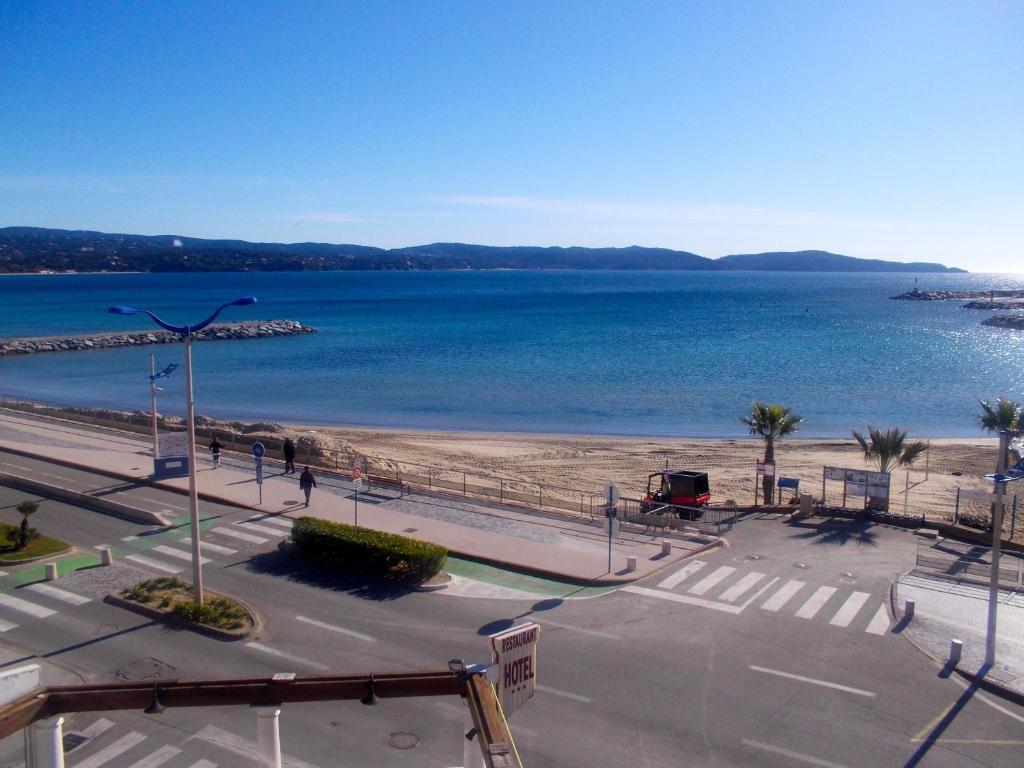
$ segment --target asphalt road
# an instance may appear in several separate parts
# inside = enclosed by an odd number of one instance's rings
[[[486,635],[526,618],[540,622],[539,693],[511,721],[521,755],[529,766],[882,766],[1019,766],[1024,740],[1024,710],[940,676],[940,668],[905,640],[887,614],[879,619],[891,578],[912,565],[913,535],[896,529],[784,524],[776,520],[744,519],[730,534],[731,545],[624,590],[573,600],[573,586],[548,585],[563,598],[497,599],[408,592],[298,569],[275,552],[288,524],[234,508],[203,504],[205,551],[206,588],[235,596],[254,606],[265,622],[262,631],[245,641],[225,643],[159,625],[100,601],[109,590],[177,568],[189,579],[184,528],[161,531],[47,500],[32,524],[89,552],[98,544],[115,545],[119,564],[64,576],[52,585],[89,601],[74,605],[33,590],[30,567],[5,569],[0,594],[32,603],[34,614],[0,604],[7,663],[39,656],[50,671],[89,680],[340,672],[363,672],[445,667],[449,658],[487,661]],[[451,766],[461,764],[463,706],[451,699],[389,700],[374,708],[348,703],[286,706],[281,715],[282,746],[292,766]],[[69,768],[129,767],[206,768],[252,764],[256,717],[244,708],[169,711],[159,716],[122,712],[70,717],[65,730],[88,738],[67,755]],[[42,480],[86,489],[116,484],[107,479],[31,460],[0,456]],[[149,487],[118,490],[118,501],[184,514],[185,497]],[[0,487],[0,520],[17,522],[14,505],[27,494]],[[506,575],[486,569],[479,575],[501,586]],[[10,738],[0,745],[13,755],[20,742]]]

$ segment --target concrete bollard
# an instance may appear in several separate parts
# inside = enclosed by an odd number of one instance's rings
[[[112,549],[108,546],[101,546],[96,548],[100,551],[101,559],[101,564],[106,566],[108,565],[112,565],[113,561],[113,554]]]
[[[909,599],[905,601],[904,618],[908,621],[914,617],[915,609],[915,601]]]
[[[672,550],[672,542],[668,540],[662,540],[661,545],[661,553],[663,556],[667,556],[671,554]]]
[[[951,642],[949,658],[949,664],[956,665],[961,661],[963,646],[963,641],[959,639],[952,639]]]
[[[58,579],[58,572],[57,563],[45,563],[45,581],[52,581]]]
[[[635,571],[637,567],[637,557],[627,557],[626,562],[626,571],[629,572]]]

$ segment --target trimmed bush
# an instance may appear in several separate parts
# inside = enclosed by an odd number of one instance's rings
[[[298,553],[334,567],[362,576],[408,582],[421,583],[439,572],[447,559],[447,550],[443,547],[401,536],[310,517],[302,517],[294,521],[291,537]]]

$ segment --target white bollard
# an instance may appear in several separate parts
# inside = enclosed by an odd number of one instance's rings
[[[915,601],[909,599],[905,601],[905,606],[904,617],[907,621],[911,620],[914,616],[915,610]]]
[[[27,742],[27,768],[64,768],[63,734],[62,729],[63,717],[58,717],[37,721],[29,727]]]
[[[262,768],[281,768],[281,754],[278,718],[281,710],[273,707],[257,707],[256,711],[257,719],[257,748],[259,764]]]
[[[45,563],[45,581],[52,581],[58,579],[58,572],[57,563]]]
[[[97,547],[100,552],[101,558],[101,564],[106,566],[108,565],[112,565],[113,561],[113,555],[112,550],[108,545]]]
[[[635,571],[637,567],[637,557],[627,557],[626,562],[626,571],[629,572]]]
[[[671,554],[672,550],[672,542],[669,540],[662,540],[661,545],[661,553],[663,556],[667,556]]]
[[[959,639],[952,639],[950,648],[949,663],[956,666],[961,660],[963,647],[963,641]]]

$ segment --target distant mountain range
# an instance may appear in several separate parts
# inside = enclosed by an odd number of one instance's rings
[[[384,270],[518,269],[605,269],[732,271],[889,272],[965,272],[936,263],[904,263],[851,257],[818,250],[731,255],[712,260],[686,251],[634,246],[622,248],[544,247],[523,246],[503,247],[452,243],[438,243],[390,250],[360,245],[316,243],[256,243],[238,240],[213,240],[171,235],[149,236],[26,227],[0,228],[0,273],[53,271],[128,272]]]

